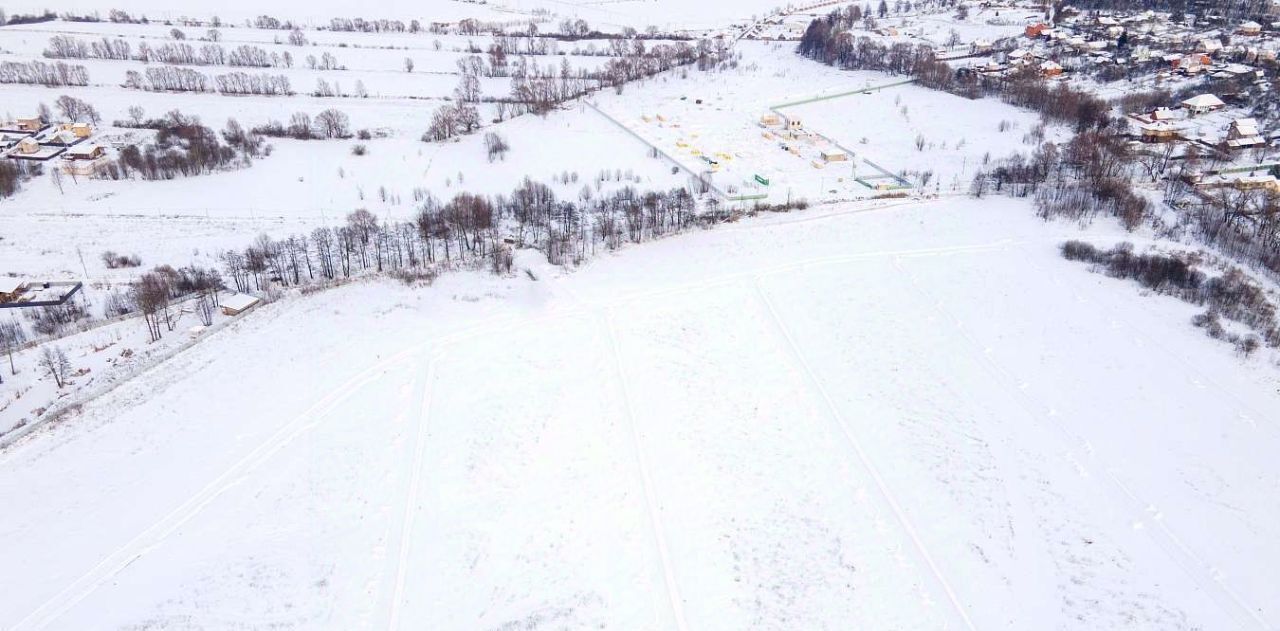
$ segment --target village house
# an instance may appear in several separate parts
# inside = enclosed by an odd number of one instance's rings
[[[1049,60],[1040,64],[1039,69],[1041,74],[1045,77],[1055,77],[1063,74],[1063,66],[1053,61]]]
[[[61,168],[65,174],[76,176],[91,177],[100,173],[108,164],[105,148],[95,143],[82,143],[68,149],[64,156],[64,162]]]
[[[1201,94],[1182,101],[1181,105],[1189,112],[1193,114],[1202,114],[1218,110],[1225,107],[1225,103],[1215,95],[1209,94]]]
[[[25,137],[17,142],[15,148],[14,152],[18,154],[27,155],[33,155],[39,153],[41,149],[40,143],[34,137]]]
[[[1228,148],[1236,150],[1260,146],[1265,144],[1258,122],[1253,118],[1240,118],[1231,123],[1228,130],[1227,143]]]
[[[1246,21],[1239,26],[1237,32],[1239,35],[1246,36],[1257,36],[1261,35],[1262,29],[1262,25],[1254,21]]]
[[[1211,55],[1215,54],[1223,50],[1223,45],[1221,41],[1215,38],[1204,38],[1199,41],[1197,45],[1196,51]]]
[[[92,127],[87,123],[78,122],[76,123],[64,123],[60,125],[60,129],[64,132],[70,132],[76,139],[82,139],[90,137],[92,133]]]
[[[60,130],[47,139],[46,144],[57,145],[67,147],[72,145],[80,140],[74,133],[68,130]]]
[[[1254,191],[1259,190],[1274,191],[1280,191],[1280,180],[1271,174],[1256,175],[1251,174],[1228,177],[1217,180],[1205,182],[1200,188],[1219,188],[1228,187],[1242,191]]]
[[[1180,126],[1171,122],[1152,122],[1140,125],[1140,138],[1143,142],[1152,143],[1159,143],[1172,142],[1181,139],[1181,134],[1182,130]]]
[[[33,118],[20,118],[16,119],[16,128],[23,131],[32,132],[40,131],[43,127],[43,122],[40,118],[37,117]]]

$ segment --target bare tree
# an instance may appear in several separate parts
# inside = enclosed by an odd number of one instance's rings
[[[314,125],[318,136],[325,138],[347,138],[351,136],[349,119],[346,114],[338,110],[331,108],[319,113],[314,120]]]
[[[201,293],[197,299],[195,304],[196,310],[201,322],[205,326],[211,326],[213,323],[213,318],[215,310],[215,306],[212,299],[208,293]]]
[[[0,322],[0,350],[3,350],[8,356],[10,366],[11,374],[17,375],[13,360],[13,353],[26,342],[26,335],[24,330],[20,324],[16,321],[11,321],[7,322]]]
[[[154,272],[148,272],[142,276],[132,290],[134,302],[142,313],[152,342],[157,341],[161,338],[162,334],[160,326],[162,315],[168,308],[170,293],[170,288],[167,279],[163,276]]]
[[[415,63],[413,59],[407,56],[404,60],[404,67],[406,72],[412,73],[415,67]]]
[[[71,121],[84,121],[96,124],[102,119],[96,109],[90,104],[80,99],[67,95],[62,95],[54,102],[64,118]]]
[[[60,390],[67,383],[71,370],[70,363],[64,351],[59,347],[47,345],[42,348],[39,364],[55,381],[56,385]]]
[[[505,160],[506,152],[510,149],[509,145],[502,136],[493,132],[485,134],[484,142],[488,157],[490,164],[496,160]]]
[[[127,112],[130,119],[134,125],[141,125],[145,117],[145,110],[141,106],[133,105],[128,108]]]

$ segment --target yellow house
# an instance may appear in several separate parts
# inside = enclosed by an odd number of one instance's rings
[[[63,123],[60,127],[62,131],[69,131],[77,138],[89,138],[92,134],[92,127],[87,123],[78,122],[76,123]]]
[[[20,154],[29,155],[38,153],[41,149],[39,142],[30,136],[22,139],[17,143],[15,151]]]
[[[21,130],[33,132],[38,131],[43,127],[42,122],[40,118],[37,117],[33,118],[18,118],[16,122],[17,128]]]

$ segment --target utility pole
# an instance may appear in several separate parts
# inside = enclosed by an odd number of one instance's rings
[[[82,266],[83,276],[86,281],[88,280],[88,276],[87,267],[85,263],[81,249],[77,244],[76,249],[77,254]]]

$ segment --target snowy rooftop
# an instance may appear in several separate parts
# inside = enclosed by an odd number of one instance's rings
[[[219,298],[219,302],[221,306],[238,311],[248,308],[260,302],[260,299],[248,294],[238,294],[226,295]]]
[[[0,293],[12,293],[21,288],[25,281],[17,278],[5,277],[0,277]]]

